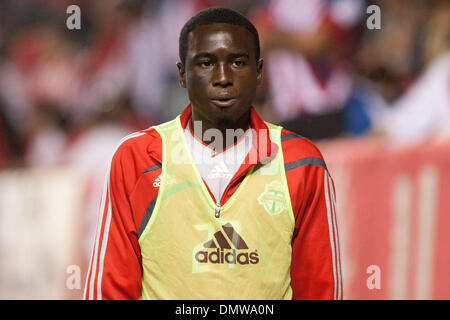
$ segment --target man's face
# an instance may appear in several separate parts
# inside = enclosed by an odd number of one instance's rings
[[[248,120],[248,113],[255,96],[256,88],[262,78],[262,59],[256,62],[253,36],[249,31],[240,26],[222,23],[199,26],[188,34],[188,47],[185,64],[178,63],[180,74],[180,85],[188,89],[189,98],[193,108],[193,120],[201,120],[214,127],[219,128],[233,127],[237,124]]]

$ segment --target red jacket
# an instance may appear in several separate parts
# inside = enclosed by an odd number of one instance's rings
[[[139,225],[150,202],[157,197],[159,186],[157,177],[161,174],[162,140],[155,129],[149,128],[130,135],[122,140],[113,156],[106,179],[93,250],[86,281],[84,299],[138,299],[141,295],[141,283],[142,269],[138,233]],[[290,131],[282,129],[281,143],[285,164],[286,175],[295,219],[295,226],[292,241],[291,284],[293,291],[293,299],[342,299],[342,282],[339,246],[335,209],[334,185],[320,152],[312,142]],[[221,200],[222,205],[231,197],[252,165],[245,161],[232,179]],[[155,182],[144,198],[135,190],[138,180],[145,175],[149,175]],[[250,124],[253,129],[268,128],[252,107],[250,118]],[[181,123],[185,129],[191,115],[190,104],[181,115]],[[255,143],[251,151],[260,154],[258,146],[266,146],[268,155],[273,145],[267,136],[267,144]]]

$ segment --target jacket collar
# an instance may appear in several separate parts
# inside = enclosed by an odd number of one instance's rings
[[[278,151],[278,146],[270,140],[269,134],[269,130],[266,124],[257,113],[253,106],[250,109],[250,126],[254,134],[253,144],[251,149],[244,162],[249,164],[266,163],[275,157]],[[179,120],[183,129],[185,129],[192,115],[192,107],[189,103],[180,115]],[[150,156],[151,156],[160,163],[162,163],[162,148],[152,148],[149,152]]]

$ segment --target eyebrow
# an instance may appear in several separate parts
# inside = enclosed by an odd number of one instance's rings
[[[205,52],[201,52],[197,54],[193,57],[193,61],[194,60],[201,58],[213,58],[214,56],[215,55]]]
[[[201,58],[213,58],[216,56],[212,54],[207,52],[199,52],[201,53],[197,53],[193,58],[193,60],[195,60]],[[249,59],[249,54],[243,52],[241,53],[235,53],[229,55],[234,59],[242,57]]]
[[[231,54],[231,57],[234,59],[242,57],[249,59],[249,54],[245,53],[234,53],[236,54]]]

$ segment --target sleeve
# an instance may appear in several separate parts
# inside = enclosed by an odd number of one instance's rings
[[[342,300],[343,296],[338,229],[337,228],[335,196],[334,183],[325,166],[313,165],[305,165],[298,169],[297,174],[301,174],[304,178],[304,182],[297,192],[303,196],[298,196],[295,214],[296,221],[292,244],[291,281],[293,292],[293,299],[312,299],[317,300],[328,299]]]
[[[132,157],[119,147],[112,159],[110,166],[106,175],[104,189],[99,214],[95,239],[85,285],[84,299],[94,300],[111,299],[138,299],[141,295],[141,257],[134,218],[127,191],[133,183],[134,167]]]

